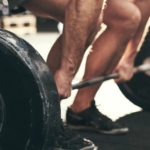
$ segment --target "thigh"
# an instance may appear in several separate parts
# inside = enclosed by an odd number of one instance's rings
[[[106,24],[112,26],[110,25],[122,24],[122,21],[128,20],[129,16],[131,16],[133,15],[134,18],[134,13],[135,15],[136,11],[139,11],[137,7],[132,3],[127,0],[107,0],[107,7],[108,8],[104,9],[104,17],[103,22]]]
[[[58,21],[63,22],[65,15],[65,10],[70,0],[25,0],[21,5],[25,8],[30,11],[36,15],[48,18],[52,18]]]
[[[150,0],[129,0],[132,2],[140,9],[142,17],[142,22],[146,22],[150,15]]]

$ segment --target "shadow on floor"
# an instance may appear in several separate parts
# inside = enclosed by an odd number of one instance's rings
[[[91,140],[91,142],[92,140],[97,147],[98,145],[98,150],[150,150],[150,112],[144,112],[144,111],[142,112],[134,113],[121,118],[118,120],[116,120],[120,123],[125,125],[125,126],[129,127],[129,133],[125,135],[107,135],[84,131],[81,131],[79,132],[81,136]]]

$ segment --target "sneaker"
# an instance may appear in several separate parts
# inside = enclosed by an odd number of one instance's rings
[[[60,133],[58,138],[56,142],[56,144],[54,150],[93,150],[95,147],[95,145],[89,140],[83,138],[74,131],[72,131],[72,130],[68,128],[66,124],[62,122],[60,130]]]
[[[109,134],[123,134],[128,132],[130,130],[126,127],[123,127],[123,126],[116,122],[114,122],[109,118],[104,115],[97,109],[95,105],[95,101],[93,100],[91,103],[91,107],[79,113],[73,113],[70,108],[68,108],[66,117],[69,129],[70,128],[76,130],[88,130],[95,131],[100,133]]]

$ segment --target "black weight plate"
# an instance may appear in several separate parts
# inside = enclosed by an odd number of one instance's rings
[[[56,86],[50,71],[46,64],[42,58],[36,50],[32,46],[22,39],[15,35],[7,31],[0,29],[0,114],[0,149],[3,150],[52,150],[54,146],[58,134],[60,123],[60,107],[58,94]]]
[[[119,84],[118,85],[123,94],[132,102],[137,105],[141,107],[145,110],[150,111],[150,76],[149,76],[144,73],[138,73],[140,74],[135,74],[132,79],[128,82],[123,83]],[[135,66],[137,66],[141,65],[146,58],[150,57],[150,31],[148,31],[148,33],[142,46],[140,51],[137,56],[135,62]]]

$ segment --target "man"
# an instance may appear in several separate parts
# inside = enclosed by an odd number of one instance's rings
[[[24,0],[12,1],[14,0],[9,0],[10,7],[20,5],[25,8],[37,15],[54,19],[64,23],[64,30],[62,36],[57,40],[52,49],[50,53],[47,61],[49,66],[51,70],[54,75],[55,81],[58,89],[59,95],[61,99],[67,98],[71,93],[72,86],[71,85],[72,80],[76,73],[78,69],[82,59],[84,53],[87,47],[92,43],[95,36],[98,30],[99,30],[101,9],[102,8],[103,0]],[[99,45],[102,49],[101,53],[102,57],[100,63],[103,62],[101,67],[103,68],[100,74],[106,73],[105,72],[108,67],[112,68],[116,65],[123,53],[127,43],[132,38],[138,27],[140,20],[140,12],[135,6],[130,3],[126,1],[120,2],[120,0],[110,0],[109,8],[105,16],[106,20],[106,24],[110,25],[106,33],[95,41],[95,47],[99,48]],[[60,131],[60,135],[56,143],[55,149],[64,150],[72,149],[76,150],[82,149],[82,150],[94,148],[94,144],[87,140],[82,138],[77,134],[67,128],[68,127],[63,125]],[[110,66],[111,61],[116,54],[118,54],[118,56],[115,63]],[[108,61],[103,61],[104,54]],[[105,53],[108,49],[108,45],[110,53]],[[113,43],[111,46],[111,50],[109,44]],[[129,8],[127,12],[126,8]],[[116,21],[120,21],[117,24]],[[118,38],[120,39],[118,42]]]
[[[107,0],[107,7],[104,11],[104,22],[107,26],[107,28],[103,34],[95,40],[93,44],[92,51],[89,55],[87,61],[85,75],[83,80],[111,73],[114,68],[117,64],[123,53],[128,42],[129,34],[133,34],[137,29],[134,25],[137,24],[137,27],[140,20],[140,14],[137,8],[127,1],[115,1]],[[92,130],[108,134],[120,134],[128,132],[128,128],[122,126],[115,122],[114,122],[102,114],[96,109],[94,100],[93,100],[96,93],[99,88],[100,84],[80,89],[74,102],[72,106],[68,109],[67,114],[67,121],[69,125],[72,129]],[[57,55],[54,50],[58,49],[59,50],[62,48],[57,42],[53,47],[48,59],[48,63],[54,75],[55,73],[56,69],[56,63],[52,66],[52,62],[55,55]],[[93,32],[85,47],[85,50],[89,46],[96,34],[99,30],[102,16],[100,16],[94,31]],[[130,63],[129,61],[129,69],[131,73],[126,77],[131,78],[132,74],[130,67],[131,68],[133,64],[134,54]],[[132,15],[136,12],[129,12],[130,7],[134,7],[130,9],[136,11],[137,11],[137,16]],[[128,20],[128,15],[131,15],[131,18],[129,17],[132,20]],[[104,64],[108,64],[105,67]],[[108,59],[110,60],[108,63]],[[62,36],[59,37],[62,38]],[[131,52],[132,53],[135,51]]]
[[[140,13],[138,9],[134,5],[129,2],[125,1],[115,1],[107,0],[107,7],[104,13],[104,20],[108,27],[106,31],[94,42],[93,47],[94,52],[89,55],[89,59],[92,54],[93,54],[91,61],[88,65],[91,67],[88,72],[90,76],[86,78],[94,77],[99,75],[103,75],[108,67],[110,67],[110,71],[106,73],[108,73],[112,71],[121,57],[124,51],[129,39],[133,36],[139,24],[140,20]],[[101,132],[109,134],[113,134],[124,133],[128,131],[128,129],[119,125],[119,124],[113,122],[105,116],[98,112],[93,102],[91,106],[91,102],[92,100],[90,96],[88,99],[81,98],[75,101],[71,108],[67,112],[67,121],[72,129],[86,129],[97,130]],[[53,47],[51,51],[47,61],[50,68],[56,80],[58,71],[56,68],[60,65],[60,61],[56,59],[61,52],[61,39],[63,36],[62,34]],[[86,44],[84,48],[85,50],[92,42],[96,34],[100,27],[101,19],[101,15],[97,22],[97,24]],[[89,96],[91,92],[87,93],[81,93],[81,95],[85,95]],[[98,130],[100,125],[102,127],[102,131]],[[100,74],[93,75],[96,71]],[[129,9],[135,11],[130,13]],[[108,63],[106,69],[104,64]],[[61,86],[61,81],[60,84],[58,83],[58,87]],[[114,58],[115,62],[111,63]],[[89,87],[90,91],[93,87]],[[76,58],[80,56],[77,54]],[[107,62],[109,58],[111,61]],[[52,65],[54,61],[55,65]],[[112,66],[108,65],[112,64]],[[122,14],[119,13],[122,12]]]
[[[121,78],[117,79],[115,79],[115,82],[118,83],[130,80],[133,75],[133,73],[134,61],[137,54],[137,50],[138,44],[139,44],[143,34],[144,29],[150,15],[150,9],[149,11],[150,1],[145,1],[133,0],[130,2],[132,2],[140,9],[142,17],[140,24],[135,34],[132,39],[128,42],[125,52],[123,56],[115,69],[114,70],[115,64],[113,67],[113,65],[117,59],[117,55],[114,56],[112,62],[111,60],[112,65],[111,65],[102,73],[103,69],[99,60],[103,60],[101,59],[101,53],[103,52],[99,52],[101,48],[102,47],[98,48],[94,45],[98,44],[94,42],[92,50],[87,59],[86,68],[85,73],[83,79],[84,80],[102,75],[104,75],[112,72],[117,72],[119,71],[121,75]],[[109,134],[115,134],[122,133],[127,131],[127,129],[122,127],[115,123],[114,123],[108,118],[102,114],[96,109],[94,99],[95,95],[101,84],[97,84],[89,87],[84,88],[79,90],[74,101],[73,105],[69,109],[68,107],[67,116],[67,121],[71,129],[85,130],[86,129],[104,133]],[[107,9],[105,10],[104,11],[104,24],[106,21],[105,16]],[[108,4],[108,10],[109,8],[109,0],[108,0],[107,4]],[[90,116],[87,119],[86,116]],[[117,39],[120,41],[120,38]],[[105,34],[106,30],[103,34]]]

